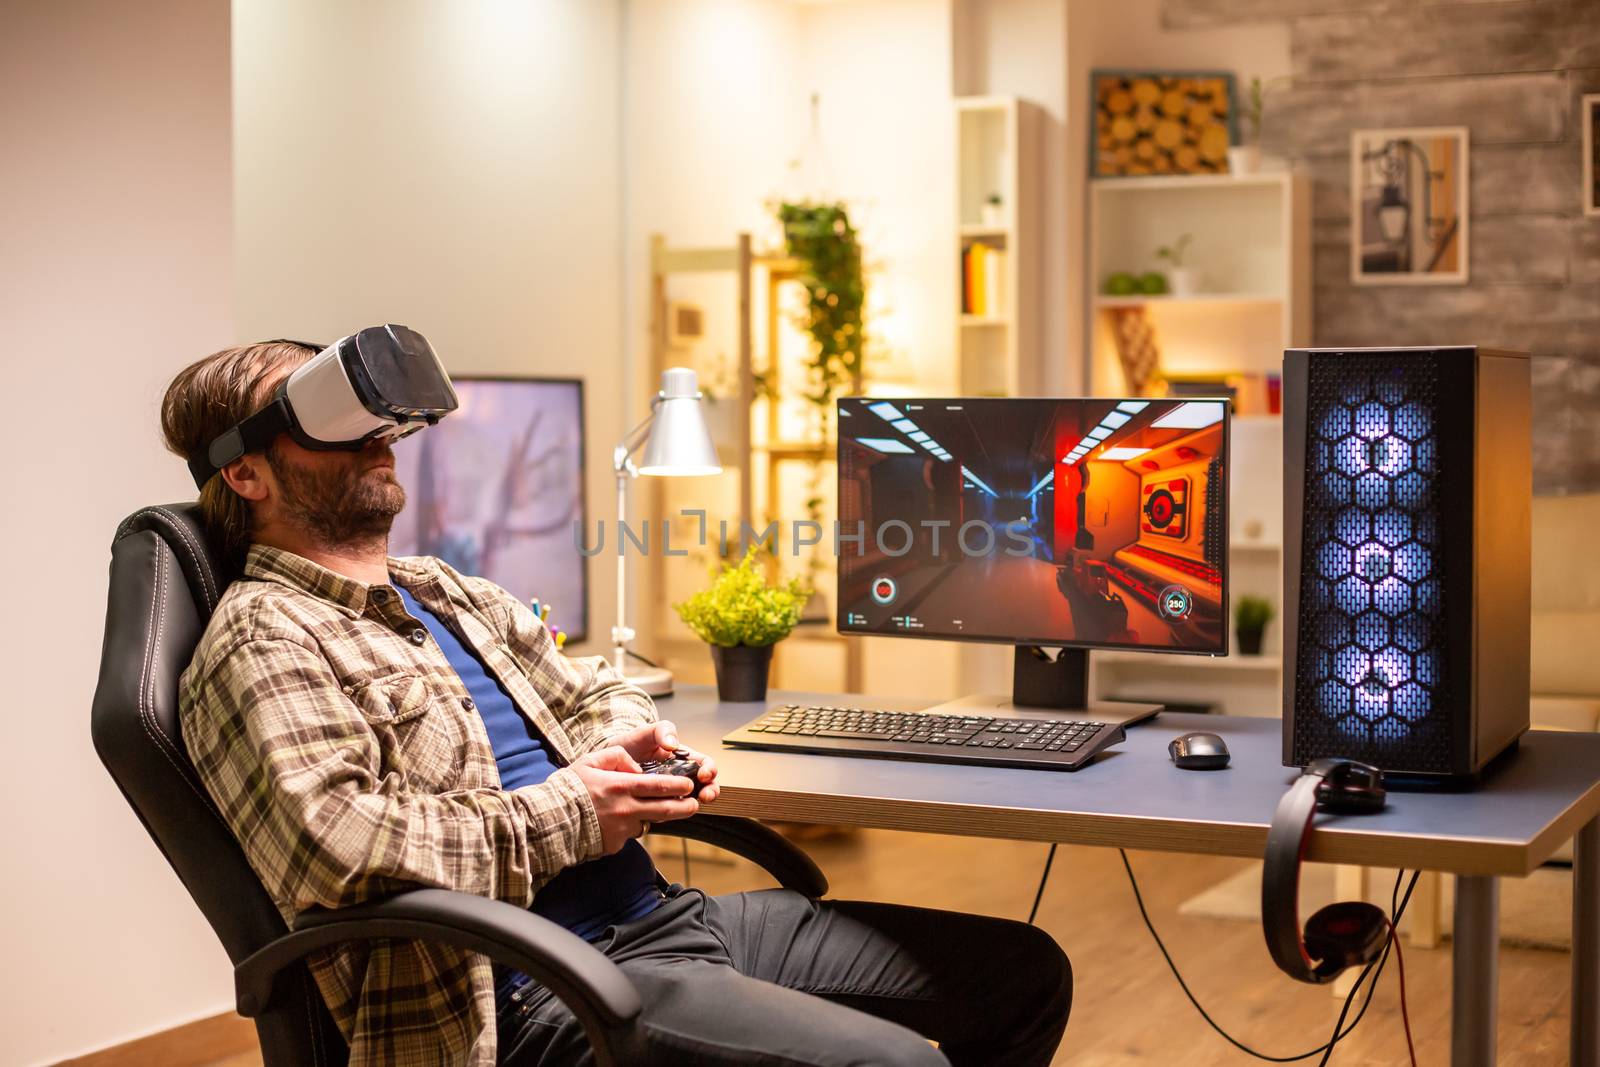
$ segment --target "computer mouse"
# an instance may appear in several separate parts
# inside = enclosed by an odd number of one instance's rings
[[[1219,769],[1227,766],[1230,758],[1229,751],[1223,739],[1214,733],[1194,732],[1173,739],[1169,744],[1169,754],[1177,767],[1183,769]]]

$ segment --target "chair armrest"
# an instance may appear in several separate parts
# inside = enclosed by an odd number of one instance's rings
[[[577,1016],[600,1062],[621,1062],[612,1054],[619,1042],[608,1032],[633,1021],[643,1007],[635,985],[606,955],[554,922],[509,903],[455,891],[425,887],[381,900],[337,909],[311,909],[299,915],[293,930],[252,954],[234,969],[239,1015],[254,1018],[272,1001],[275,978],[285,967],[320,949],[357,939],[390,938],[433,941],[484,954],[499,963],[516,968],[548,988]]]
[[[816,900],[828,892],[828,882],[822,871],[807,854],[772,829],[748,818],[700,813],[687,819],[651,824],[652,835],[681,837],[713,845],[752,861],[772,875],[784,887]]]

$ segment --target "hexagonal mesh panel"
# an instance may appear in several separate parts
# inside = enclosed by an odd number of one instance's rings
[[[1449,549],[1438,519],[1441,459],[1434,417],[1439,397],[1440,360],[1428,351],[1387,354],[1313,355],[1308,366],[1304,521],[1295,688],[1294,761],[1302,765],[1321,756],[1339,755],[1412,771],[1446,773],[1450,770],[1451,698],[1447,685],[1443,554]]]

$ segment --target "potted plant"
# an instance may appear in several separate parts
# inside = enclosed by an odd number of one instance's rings
[[[1196,289],[1196,279],[1192,269],[1184,265],[1186,251],[1193,239],[1192,234],[1184,233],[1171,245],[1158,248],[1156,254],[1157,258],[1168,261],[1171,265],[1168,275],[1169,288],[1172,296],[1183,297],[1192,295]]]
[[[1235,175],[1247,175],[1256,173],[1260,167],[1260,139],[1265,89],[1261,77],[1257,76],[1250,79],[1241,111],[1243,122],[1242,138],[1240,143],[1228,147],[1229,172]]]
[[[1275,615],[1270,601],[1258,597],[1242,596],[1235,607],[1235,625],[1237,641],[1240,654],[1260,656],[1265,628]]]
[[[980,207],[980,221],[985,227],[998,228],[1003,226],[1005,221],[1002,197],[997,193],[991,193]]]
[[[1241,110],[1243,125],[1240,143],[1228,147],[1229,172],[1236,175],[1249,175],[1260,171],[1262,162],[1261,141],[1265,97],[1266,93],[1290,84],[1290,78],[1277,78],[1266,81],[1257,76],[1250,79]]]
[[[765,699],[774,644],[788,635],[798,622],[810,593],[797,578],[769,585],[755,564],[756,545],[751,546],[737,566],[722,565],[709,587],[672,606],[684,623],[710,647],[717,678],[719,698],[725,701],[757,701]]]

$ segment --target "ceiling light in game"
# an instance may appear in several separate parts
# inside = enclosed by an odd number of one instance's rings
[[[857,442],[868,447],[885,454],[908,454],[913,452],[912,448],[899,440],[887,438],[880,438],[858,437]]]
[[[1151,425],[1158,428],[1198,429],[1210,426],[1222,421],[1224,414],[1224,405],[1219,402],[1189,402],[1181,405],[1156,419]]]
[[[961,469],[963,475],[980,489],[988,493],[992,496],[997,496],[994,490],[976,475],[963,465]]]

